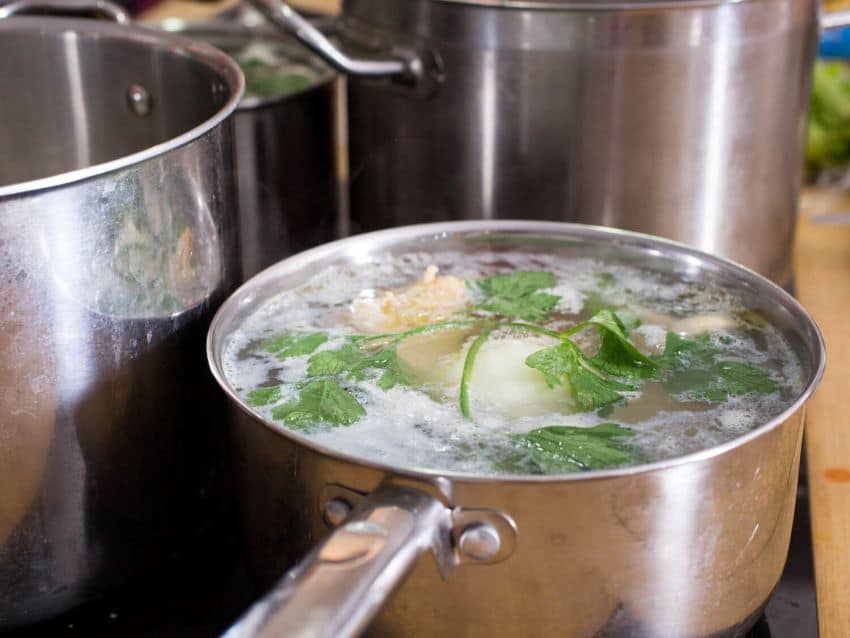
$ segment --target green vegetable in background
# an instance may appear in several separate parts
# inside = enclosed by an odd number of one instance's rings
[[[840,165],[850,160],[850,71],[844,62],[827,62],[819,60],[814,67],[808,126],[807,130],[806,159],[809,169],[816,170],[830,166]]]
[[[314,80],[302,73],[287,70],[276,65],[271,65],[257,58],[249,58],[237,60],[245,76],[246,95],[261,97],[273,97],[293,93],[308,87]]]
[[[621,437],[632,436],[634,432],[615,423],[604,423],[590,428],[569,426],[546,426],[512,437],[530,456],[541,472],[548,474],[576,472],[622,466],[633,462],[634,453],[626,444],[621,441]]]

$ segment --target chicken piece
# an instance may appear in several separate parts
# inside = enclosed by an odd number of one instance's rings
[[[422,279],[407,289],[399,292],[387,291],[377,298],[356,300],[351,307],[351,322],[361,331],[376,333],[403,330],[448,319],[452,314],[464,308],[468,302],[468,294],[464,281],[452,276],[437,276],[438,268],[432,265],[427,267]]]

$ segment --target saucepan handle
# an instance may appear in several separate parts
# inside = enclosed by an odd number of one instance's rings
[[[60,16],[99,15],[120,24],[129,24],[131,20],[130,15],[121,7],[106,0],[13,0],[12,2],[0,6],[0,19],[18,15],[37,13],[43,13]]]
[[[397,77],[414,81],[424,75],[423,65],[419,57],[413,54],[383,59],[364,59],[351,57],[334,44],[321,30],[281,0],[246,0],[257,10],[276,28],[295,37],[302,43],[339,71],[352,76]]]
[[[385,484],[365,498],[336,530],[283,577],[265,597],[257,603],[225,633],[224,638],[342,638],[360,635],[393,591],[402,581],[424,552],[432,549],[440,565],[447,566],[453,558],[451,510],[434,497],[418,489]]]

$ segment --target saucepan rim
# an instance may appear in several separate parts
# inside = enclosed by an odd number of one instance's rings
[[[685,244],[651,235],[607,227],[571,223],[516,220],[481,220],[412,225],[357,235],[327,243],[284,259],[257,274],[242,285],[223,303],[213,318],[208,331],[206,345],[208,365],[219,386],[242,411],[275,433],[330,459],[351,463],[394,475],[427,481],[437,479],[464,482],[528,483],[526,484],[611,479],[661,471],[679,466],[708,460],[740,447],[780,426],[803,407],[822,379],[826,362],[824,341],[819,328],[807,310],[785,290],[752,270],[729,260],[708,254]],[[815,362],[805,388],[786,409],[762,425],[730,441],[689,454],[646,464],[565,474],[529,475],[498,475],[459,472],[388,464],[333,449],[297,432],[288,429],[253,411],[233,389],[223,373],[220,358],[228,333],[222,333],[241,306],[255,301],[253,292],[287,273],[297,272],[312,263],[324,260],[358,246],[368,246],[371,254],[376,243],[379,248],[391,248],[395,243],[423,238],[469,235],[485,237],[494,233],[526,235],[556,235],[562,239],[614,240],[633,248],[660,249],[683,259],[697,260],[700,265],[735,273],[783,306],[796,322],[810,329],[810,334],[801,334]]]
[[[216,128],[235,111],[244,93],[244,76],[237,64],[223,52],[207,43],[142,27],[82,19],[73,19],[44,16],[16,16],[0,20],[0,31],[29,31],[42,34],[46,32],[53,34],[74,33],[81,37],[104,38],[133,42],[161,49],[167,49],[178,55],[183,55],[199,61],[217,73],[228,86],[230,93],[226,101],[212,116],[180,134],[165,141],[127,155],[87,167],[0,187],[0,200],[10,196],[23,195],[64,186],[113,173],[161,156],[193,142]]]

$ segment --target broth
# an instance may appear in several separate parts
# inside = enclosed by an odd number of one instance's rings
[[[365,264],[333,266],[321,272],[305,284],[268,300],[228,339],[222,365],[229,384],[263,417],[338,451],[393,465],[474,474],[553,474],[638,464],[681,456],[730,441],[784,411],[801,394],[805,380],[800,363],[783,336],[730,291],[627,265],[518,252],[467,254],[442,252],[386,256]]]

